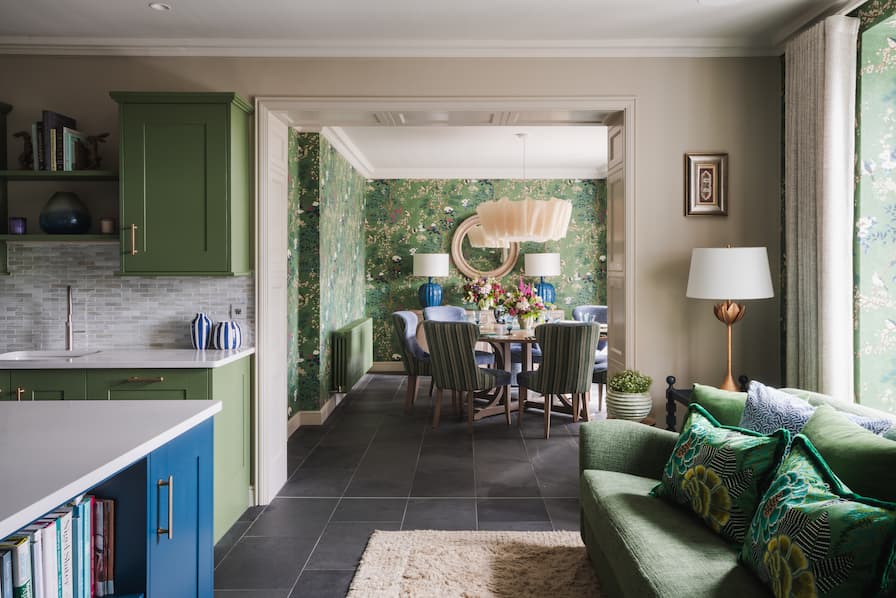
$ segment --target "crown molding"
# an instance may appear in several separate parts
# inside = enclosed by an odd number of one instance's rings
[[[341,127],[322,127],[320,133],[334,148],[342,157],[346,159],[355,170],[366,179],[379,178],[375,176],[375,169],[363,153],[354,143]]]
[[[828,0],[810,8],[789,21],[772,36],[773,44],[780,49],[779,54],[783,54],[785,44],[793,36],[822,19],[835,14],[846,14],[862,4],[867,0]]]
[[[196,38],[127,38],[0,36],[0,54],[43,55],[238,57],[349,58],[450,58],[480,57],[507,58],[696,57],[742,57],[779,55],[780,48],[741,38],[656,38],[605,40],[363,40],[313,40],[305,41],[258,39]]]

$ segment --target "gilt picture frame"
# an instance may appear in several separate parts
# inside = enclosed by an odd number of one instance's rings
[[[685,187],[684,210],[685,216],[704,215],[727,216],[728,210],[727,186],[728,172],[728,154],[719,152],[687,152],[685,156]]]

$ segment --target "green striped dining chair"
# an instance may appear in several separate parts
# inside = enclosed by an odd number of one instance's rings
[[[468,423],[471,433],[474,417],[473,399],[475,391],[483,391],[510,384],[510,373],[502,370],[480,368],[476,361],[475,348],[479,335],[479,327],[473,322],[449,322],[428,320],[423,323],[429,349],[432,374],[436,390],[436,399],[434,407],[433,427],[438,428],[443,390],[465,393],[467,408]],[[510,408],[509,401],[505,401],[505,415],[510,424]]]
[[[541,393],[544,397],[545,438],[549,438],[551,409],[555,398],[568,394],[572,395],[573,420],[577,421],[581,411],[587,421],[595,351],[599,338],[599,324],[591,322],[564,322],[539,325],[535,330],[535,336],[542,349],[542,360],[538,370],[519,373],[517,377],[520,386]]]
[[[419,376],[431,376],[430,356],[419,344],[416,337],[418,318],[414,312],[408,311],[399,311],[392,314],[393,328],[396,340],[400,348],[400,352],[408,377],[405,410],[411,412],[419,387]]]

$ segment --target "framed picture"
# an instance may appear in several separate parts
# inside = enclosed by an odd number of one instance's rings
[[[694,152],[685,154],[685,215],[714,215],[727,216],[727,169],[728,157],[727,153]]]

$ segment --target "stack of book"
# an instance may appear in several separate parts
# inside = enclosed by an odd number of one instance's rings
[[[88,168],[88,153],[87,136],[76,130],[76,120],[70,117],[56,112],[44,110],[42,114],[42,120],[33,123],[31,133],[34,162],[34,170],[61,171],[79,170]]]
[[[114,595],[114,557],[115,505],[114,500],[85,495],[50,513],[0,543],[0,598],[88,598]]]

